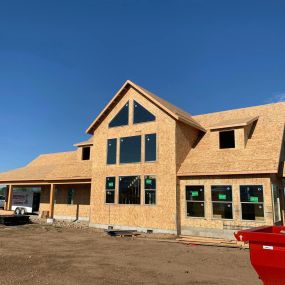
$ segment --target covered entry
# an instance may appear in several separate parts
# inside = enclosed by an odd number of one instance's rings
[[[86,181],[78,181],[74,182],[62,181],[48,184],[37,183],[39,184],[11,184],[7,185],[6,198],[4,209],[7,210],[26,209],[26,214],[34,213],[39,215],[39,217],[44,217],[60,219],[77,220],[89,220],[90,198],[91,183]],[[24,215],[24,212],[20,213]]]
[[[46,187],[42,190],[41,194],[40,207],[39,211],[41,216],[48,212],[49,217],[57,219],[78,220],[89,220],[90,200],[91,183],[83,182],[79,183],[58,182],[60,183],[51,184],[50,187]]]

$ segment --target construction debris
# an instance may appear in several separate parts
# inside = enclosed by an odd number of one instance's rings
[[[137,231],[133,230],[108,230],[106,231],[108,235],[112,236],[127,237],[134,237],[140,235]]]
[[[220,247],[239,248],[250,248],[247,246],[249,245],[242,242],[239,242],[235,240],[228,240],[221,238],[202,237],[196,236],[181,236],[175,240],[177,241],[177,242],[188,245],[195,245],[214,246]]]
[[[28,224],[30,221],[30,217],[27,215],[0,215],[0,224],[2,224],[6,226],[12,226]]]

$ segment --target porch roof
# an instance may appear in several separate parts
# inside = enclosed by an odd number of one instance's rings
[[[40,155],[30,163],[27,166],[10,171],[6,172],[0,174],[0,183],[14,182],[35,181],[39,181],[46,182],[44,181],[65,180],[76,180],[91,179],[91,161],[78,161],[75,150],[70,152],[66,152],[49,154]]]

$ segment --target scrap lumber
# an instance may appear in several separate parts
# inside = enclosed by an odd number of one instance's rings
[[[234,240],[228,240],[220,238],[203,237],[197,236],[181,236],[175,240],[177,241],[177,242],[188,245],[196,245],[215,246],[220,247],[239,248],[248,248],[248,245],[245,244],[241,242],[238,242]]]
[[[133,230],[107,230],[107,234],[111,236],[128,237],[134,237],[140,235],[137,231]]]

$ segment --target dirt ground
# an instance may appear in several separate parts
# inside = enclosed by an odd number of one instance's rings
[[[254,285],[261,284],[250,264],[248,250],[186,245],[159,241],[154,239],[138,238],[124,238],[110,237],[97,230],[85,228],[72,228],[43,225],[27,225],[15,227],[0,227],[0,284],[36,284],[73,285],[77,284],[84,285],[105,285],[110,284],[121,285],[144,284],[151,285],[155,284],[166,285],[171,284],[176,285],[185,284]]]

